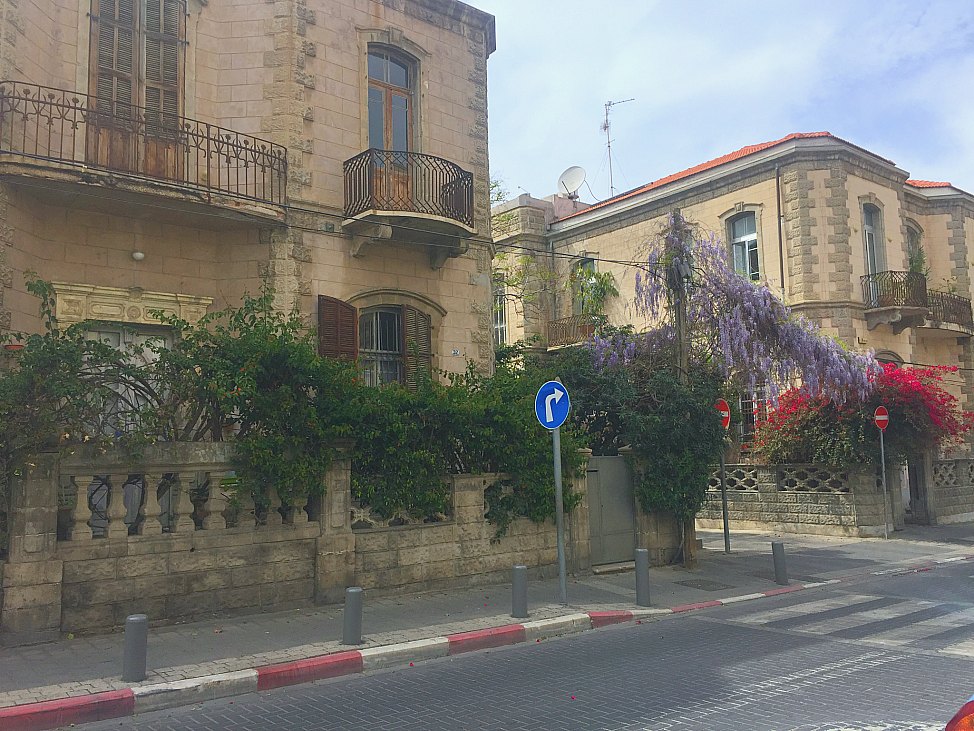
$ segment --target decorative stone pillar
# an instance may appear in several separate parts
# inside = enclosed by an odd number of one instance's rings
[[[223,513],[226,508],[227,502],[221,488],[222,480],[227,476],[228,472],[209,472],[209,496],[206,504],[207,512],[202,524],[203,530],[221,530],[226,528],[226,521]]]
[[[111,474],[109,478],[111,490],[109,495],[107,539],[112,540],[125,539],[128,535],[128,526],[124,523],[127,512],[124,502],[124,486],[128,479],[128,474]]]
[[[162,479],[162,474],[148,474],[143,475],[145,492],[144,503],[144,519],[141,525],[140,534],[145,535],[162,535],[161,508],[158,499],[158,487]]]
[[[248,489],[238,494],[239,508],[237,522],[238,528],[246,528],[252,530],[256,528],[255,505],[252,494]]]
[[[265,525],[269,527],[281,526],[283,523],[283,518],[279,510],[282,504],[276,488],[271,486],[268,490],[268,495],[269,503],[266,516]]]
[[[308,501],[308,496],[298,497],[293,499],[291,505],[292,510],[291,523],[295,525],[305,524],[309,522],[308,516],[305,509]]]
[[[174,485],[169,489],[176,490],[177,496],[175,532],[182,533],[191,533],[195,531],[196,527],[195,523],[192,517],[194,511],[194,507],[191,500],[188,482],[184,480],[182,475],[179,475]]]
[[[76,542],[92,541],[92,533],[90,525],[90,520],[92,516],[88,499],[89,488],[94,479],[94,475],[75,475],[74,479],[76,490],[76,503],[72,515],[71,541]]]

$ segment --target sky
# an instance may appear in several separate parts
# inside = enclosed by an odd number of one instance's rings
[[[617,194],[748,145],[780,138],[792,132],[827,131],[893,161],[913,178],[946,181],[974,194],[974,0],[586,0],[466,0],[496,17],[497,49],[488,62],[488,89],[491,173],[513,197],[526,191],[539,198],[555,192],[559,173],[576,164],[587,170],[587,184],[579,192],[589,202],[610,196],[605,135],[602,129],[606,102],[635,98],[610,110],[614,186]]]

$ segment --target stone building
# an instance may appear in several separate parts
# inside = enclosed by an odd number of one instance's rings
[[[494,317],[499,339],[515,340],[537,334],[550,348],[578,342],[592,331],[566,283],[570,270],[612,271],[621,295],[609,301],[605,312],[613,324],[647,325],[631,308],[637,269],[622,263],[640,259],[642,245],[654,236],[674,208],[726,242],[728,256],[741,273],[771,288],[792,307],[856,350],[874,349],[880,359],[912,364],[942,364],[962,367],[948,383],[967,410],[974,409],[974,360],[971,300],[974,233],[974,196],[947,183],[915,180],[893,162],[826,132],[792,134],[776,141],[749,146],[590,206],[559,195],[541,201],[526,195],[494,208],[496,246],[505,267],[525,260],[547,273],[525,277],[529,291],[526,305],[510,295]],[[748,415],[758,403],[744,403],[745,431],[749,428]]]
[[[494,17],[454,0],[143,0],[0,0],[0,334],[38,329],[37,301],[24,290],[25,271],[54,282],[59,320],[101,319],[105,338],[166,337],[149,310],[170,311],[192,321],[270,283],[279,308],[297,308],[318,329],[323,354],[358,354],[368,379],[408,381],[418,367],[462,370],[468,357],[489,367],[491,359],[486,63],[495,46]]]

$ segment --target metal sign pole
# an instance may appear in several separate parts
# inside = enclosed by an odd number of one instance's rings
[[[723,528],[724,538],[724,549],[726,554],[730,554],[730,540],[729,529],[728,506],[726,480],[726,473],[723,444],[720,453],[720,465],[721,485],[722,507]]]
[[[884,526],[884,539],[888,539],[889,497],[887,487],[884,440],[884,430],[880,429],[879,437],[881,454],[882,486],[884,498],[884,514],[883,518]]]
[[[562,605],[568,605],[567,594],[566,565],[565,556],[564,533],[563,498],[560,426],[551,430],[553,443],[553,455],[555,486],[557,549],[557,553],[559,572],[559,580],[560,600]]]

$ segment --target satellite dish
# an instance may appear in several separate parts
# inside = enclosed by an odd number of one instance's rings
[[[559,177],[557,187],[559,193],[565,192],[568,197],[573,199],[577,198],[577,192],[585,181],[586,175],[584,169],[578,166],[572,166],[565,170]]]

